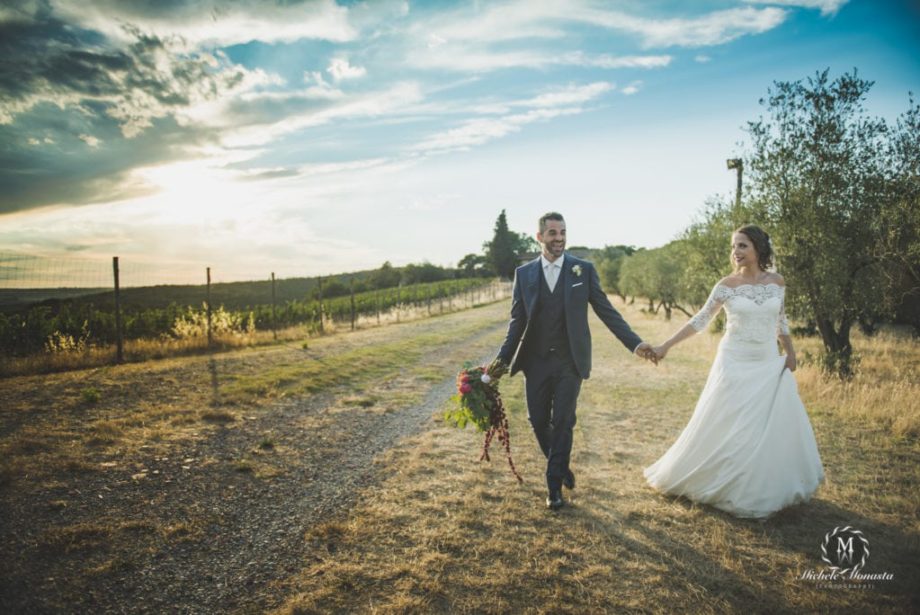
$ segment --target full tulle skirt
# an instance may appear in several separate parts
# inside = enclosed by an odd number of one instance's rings
[[[740,517],[763,518],[789,505],[808,501],[825,477],[813,431],[792,373],[784,368],[785,358],[778,354],[775,343],[767,344],[732,342],[727,336],[722,342],[693,414],[684,430],[666,453],[643,472],[648,483],[658,490],[712,506]]]

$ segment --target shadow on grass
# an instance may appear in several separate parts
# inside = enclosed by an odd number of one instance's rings
[[[741,575],[719,561],[718,548],[708,551],[699,546],[699,535],[682,537],[687,528],[669,524],[669,513],[653,514],[620,511],[614,506],[606,506],[593,498],[560,511],[574,522],[598,529],[625,551],[618,559],[652,562],[665,569],[660,575],[679,594],[695,596],[716,611],[727,609],[733,612],[787,612],[804,608],[825,607],[836,604],[859,608],[917,612],[920,605],[920,569],[917,564],[920,541],[918,535],[820,499],[787,508],[766,520],[740,519],[722,511],[678,497],[658,496],[671,504],[681,506],[688,515],[706,516],[701,532],[712,531],[711,521],[721,524],[732,538],[751,536],[763,547],[778,554],[774,561],[752,562]],[[828,565],[821,560],[821,545],[827,533],[845,525],[861,530],[870,542],[871,556],[862,572],[866,574],[891,573],[895,579],[888,581],[873,581],[864,589],[821,589],[816,581],[800,578],[806,570],[824,571]],[[650,582],[650,595],[662,580]],[[775,577],[764,579],[755,573],[762,572]],[[744,548],[734,548],[730,549],[736,557]],[[789,565],[790,561],[805,563]]]

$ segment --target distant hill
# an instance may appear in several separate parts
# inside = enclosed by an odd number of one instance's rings
[[[93,305],[102,308],[114,305],[114,291],[110,288],[51,288],[47,289],[0,289],[0,312],[17,312],[31,306],[41,304],[53,306],[62,302]],[[205,284],[193,285],[163,285],[122,288],[120,294],[123,308],[165,308],[171,304],[201,306],[206,300],[207,288]],[[272,297],[271,279],[251,281],[211,283],[211,301],[214,306],[222,305],[229,310],[238,310],[271,303]],[[277,305],[283,305],[286,301],[303,300],[312,297],[319,280],[315,277],[276,279],[275,288]],[[324,288],[337,287],[339,294],[346,293],[352,279],[359,285],[381,270],[375,269],[328,276],[323,276]],[[414,267],[410,265],[406,267],[392,268],[397,282],[402,271]],[[447,274],[454,275],[456,270],[447,270]]]
[[[0,311],[12,311],[50,299],[67,299],[103,293],[108,289],[100,288],[42,288],[40,289],[0,289]]]
[[[0,309],[9,312],[40,303],[51,304],[61,301],[75,301],[79,303],[91,303],[101,306],[114,304],[114,289],[66,289],[0,289]],[[205,301],[207,293],[206,285],[161,285],[120,289],[122,307],[163,308],[172,303],[180,305],[200,305]],[[272,296],[270,280],[216,283],[211,284],[211,305],[222,305],[229,309],[242,309],[250,306],[270,304]],[[276,280],[276,300],[280,305],[290,300],[304,300],[317,285],[317,278],[289,278]],[[364,278],[370,272],[358,272],[332,278],[348,284],[353,276],[357,281]]]

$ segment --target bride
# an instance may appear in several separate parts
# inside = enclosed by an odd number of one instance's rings
[[[649,484],[658,490],[719,508],[740,517],[763,518],[791,504],[808,500],[825,477],[814,435],[792,373],[796,368],[796,359],[784,312],[784,281],[782,276],[768,271],[773,255],[768,235],[757,226],[747,225],[733,233],[731,255],[734,273],[722,279],[713,289],[703,308],[667,341],[653,349],[662,360],[671,347],[705,328],[722,307],[727,313],[726,333],[721,341],[707,381],[687,426],[667,452],[643,472]],[[776,336],[785,350],[785,357],[777,353]]]

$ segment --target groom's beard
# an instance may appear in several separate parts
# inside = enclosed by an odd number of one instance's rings
[[[564,251],[565,243],[557,244],[546,244],[544,247],[544,251],[549,254],[555,257],[561,256]]]

